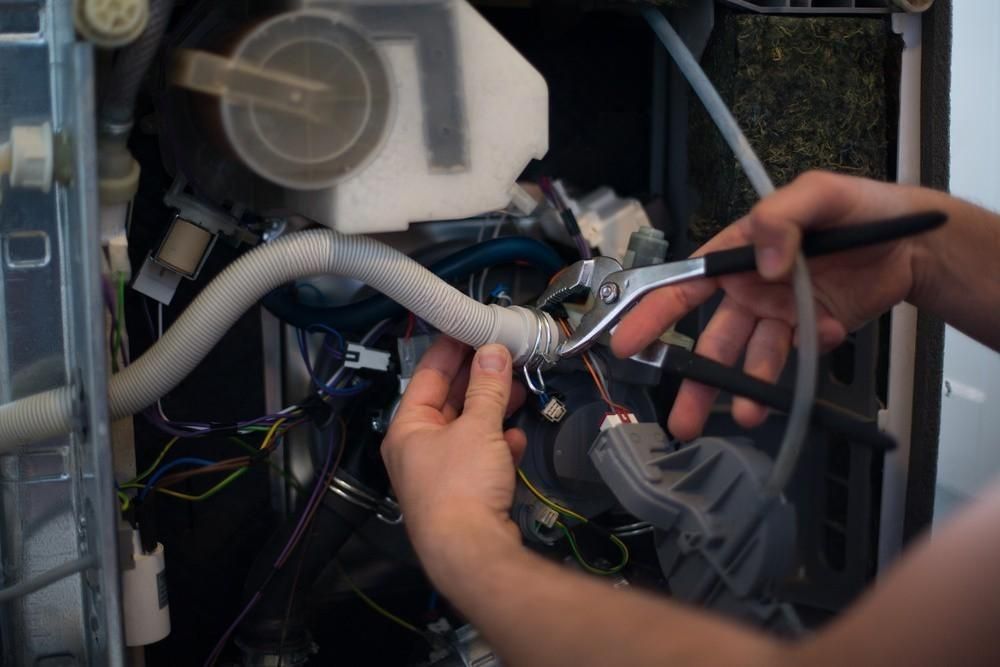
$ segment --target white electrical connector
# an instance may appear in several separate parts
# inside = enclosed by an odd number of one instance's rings
[[[600,427],[600,431],[604,431],[610,428],[627,423],[637,423],[638,421],[635,414],[628,412],[624,412],[620,414],[607,414],[601,423]]]
[[[566,405],[557,398],[551,396],[541,410],[540,413],[545,419],[553,423],[559,423],[564,419],[568,411]]]
[[[539,503],[536,508],[533,518],[535,522],[547,528],[552,528],[559,519],[559,515],[556,511],[549,507]]]
[[[385,352],[366,347],[355,343],[348,343],[345,358],[344,365],[346,368],[361,369],[369,369],[384,372],[388,370],[390,362],[390,354]]]
[[[122,571],[122,593],[125,634],[125,642],[127,646],[144,646],[165,638],[171,631],[163,544],[158,543],[151,553],[144,553],[138,531],[132,530],[132,553],[133,567]]]

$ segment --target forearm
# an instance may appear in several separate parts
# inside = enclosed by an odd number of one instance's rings
[[[639,592],[613,589],[606,582],[569,571],[543,559],[498,534],[473,536],[465,540],[452,536],[461,546],[423,559],[435,584],[488,639],[508,665],[719,665],[780,665],[786,650],[782,644],[703,612]]]
[[[909,299],[917,307],[932,312],[956,328],[994,349],[1000,349],[1000,245],[1000,216],[967,202],[936,192],[922,190],[919,195],[920,205],[946,210],[950,221],[942,228],[921,238],[915,246],[914,259],[914,288]]]

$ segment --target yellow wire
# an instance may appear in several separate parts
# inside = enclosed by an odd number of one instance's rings
[[[265,437],[260,446],[260,450],[265,450],[268,446],[271,440],[274,436],[277,430],[288,418],[281,418],[275,422],[267,433]]]
[[[534,486],[521,469],[517,469],[518,476],[521,481],[538,500],[555,511],[566,516],[573,518],[583,523],[589,523],[588,519],[582,515],[577,513],[570,509],[555,502],[544,495]]]
[[[604,570],[594,567],[587,563],[579,549],[574,538],[568,528],[561,522],[557,521],[555,525],[563,530],[570,542],[571,547],[579,563],[587,570],[593,573],[604,575],[617,573],[627,564],[630,558],[630,553],[626,544],[613,534],[608,535],[609,539],[619,548],[623,556],[622,563],[610,570]],[[566,507],[559,504],[542,494],[531,482],[519,467],[517,473],[520,480],[538,500],[558,513],[575,519],[584,524],[590,523],[588,518]]]
[[[120,511],[124,512],[128,510],[131,504],[131,498],[126,494],[121,491],[116,491],[118,497],[121,502]]]
[[[180,437],[175,437],[168,441],[160,452],[152,464],[142,473],[126,483],[126,484],[121,487],[124,488],[129,485],[133,485],[149,476],[160,464],[171,448],[179,441]]]
[[[359,588],[348,574],[338,559],[334,559],[334,563],[344,580],[356,595],[368,606],[374,611],[385,617],[400,626],[427,639],[426,633],[407,621],[392,613],[385,609],[372,599]]]
[[[619,549],[622,555],[622,559],[619,564],[609,569],[599,568],[592,565],[587,561],[580,550],[575,538],[567,526],[561,522],[557,521],[554,525],[563,531],[570,544],[574,556],[579,564],[587,571],[593,574],[605,576],[615,574],[619,572],[627,565],[630,558],[630,553],[627,546],[618,537],[613,535],[609,535],[610,539]]]

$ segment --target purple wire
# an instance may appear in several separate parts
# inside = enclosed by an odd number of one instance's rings
[[[242,621],[258,602],[262,594],[264,587],[268,584],[275,572],[283,566],[299,542],[316,507],[322,499],[334,460],[334,450],[338,448],[336,442],[336,430],[331,429],[330,441],[325,462],[312,494],[303,509],[299,520],[286,545],[273,564],[271,571],[240,613],[220,638],[204,663],[205,667],[211,667],[216,661],[232,635]]]
[[[304,532],[308,522],[308,518],[312,513],[313,506],[317,505],[326,489],[326,480],[329,475],[333,460],[333,452],[336,447],[335,430],[331,428],[331,437],[323,469],[311,496],[290,539],[283,550],[275,561],[275,568],[280,568],[285,562]]]
[[[102,290],[105,303],[110,313],[113,322],[116,321],[116,299],[113,287],[107,277],[102,275]]]

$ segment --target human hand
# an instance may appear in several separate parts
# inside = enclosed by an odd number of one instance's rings
[[[503,430],[504,417],[523,402],[524,392],[519,384],[512,385],[512,363],[509,351],[499,344],[482,347],[468,364],[469,348],[443,335],[424,355],[406,391],[380,450],[401,507],[412,543],[433,578],[435,565],[455,558],[454,549],[469,549],[482,532],[488,548],[498,547],[501,543],[520,546],[520,534],[508,517],[515,487],[515,466],[527,445],[525,435],[518,429]]]
[[[747,216],[732,224],[699,249],[694,255],[751,243],[756,247],[758,271],[690,282],[657,290],[646,296],[622,321],[613,335],[612,348],[622,358],[640,351],[687,313],[706,301],[720,288],[727,292],[714,316],[699,337],[694,351],[722,363],[733,366],[745,352],[744,371],[751,376],[773,383],[784,366],[793,340],[797,322],[790,276],[803,229],[870,222],[935,207],[930,191],[821,172],[808,172],[756,205]],[[847,334],[909,296],[914,289],[919,237],[809,260],[820,342],[824,351],[838,346]],[[673,435],[686,441],[700,435],[718,390],[690,381],[683,382],[667,423]],[[745,398],[734,398],[732,409],[735,420],[747,429],[758,425],[766,418],[767,409]]]

